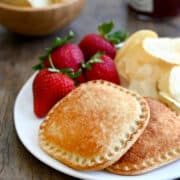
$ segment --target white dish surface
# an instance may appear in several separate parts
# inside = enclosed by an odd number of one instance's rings
[[[28,151],[38,159],[42,162],[51,167],[59,171],[68,175],[82,179],[97,180],[107,179],[108,180],[122,180],[120,179],[127,180],[150,180],[154,179],[162,180],[180,178],[180,160],[155,170],[145,174],[137,176],[125,176],[115,175],[105,171],[91,172],[87,172],[77,171],[70,168],[66,166],[52,158],[43,151],[41,149],[38,142],[38,133],[39,127],[43,120],[44,119],[38,119],[35,115],[33,111],[32,85],[35,73],[26,83],[21,90],[18,95],[15,103],[14,110],[14,120],[16,131],[21,141]]]

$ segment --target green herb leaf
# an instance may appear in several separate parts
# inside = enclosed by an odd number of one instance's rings
[[[112,22],[106,22],[98,26],[98,31],[103,37],[107,34],[111,32],[114,27],[114,22],[110,21]]]

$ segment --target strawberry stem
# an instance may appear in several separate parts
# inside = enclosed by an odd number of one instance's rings
[[[40,63],[32,67],[32,68],[34,71],[43,69],[44,67],[45,66],[41,63]]]
[[[81,67],[84,69],[91,70],[92,68],[92,64],[98,63],[102,63],[104,61],[101,60],[101,56],[105,53],[101,52],[96,53],[89,61],[85,62],[87,63],[83,62],[81,63]]]
[[[72,39],[74,38],[74,32],[72,31],[71,30],[67,36],[63,38],[57,37],[53,43],[52,47],[51,48],[47,48],[45,49],[46,53],[45,55],[39,57],[39,60],[42,62],[44,62],[53,51],[57,48],[61,46],[62,46],[68,42]]]
[[[116,50],[117,49],[119,49],[125,44],[122,42],[115,45]]]
[[[48,68],[48,71],[53,72],[59,73],[61,72],[57,69],[52,68]]]
[[[113,44],[115,44],[115,45],[126,40],[128,36],[128,33],[124,32],[121,30],[120,30],[113,32],[112,31],[114,27],[114,22],[112,21],[110,22],[106,22],[98,26],[98,31],[100,35],[104,37],[104,39],[105,39]]]
[[[74,79],[80,76],[82,72],[82,69],[80,68],[75,72],[73,72],[69,73],[69,78],[70,76],[73,80]]]
[[[51,67],[47,69],[51,72],[53,72],[62,73],[67,75],[71,78],[74,79],[80,76],[82,72],[82,70],[80,67],[75,73],[72,68],[57,69],[54,65],[52,59],[51,55],[48,56],[49,62],[51,66]]]
[[[50,72],[54,72],[63,73],[68,75],[73,72],[73,69],[71,68],[58,69],[54,66],[51,55],[49,55],[48,58],[49,62],[51,67],[49,68],[48,68]]]
[[[49,56],[55,49],[61,46],[62,46],[68,42],[73,38],[74,38],[74,32],[70,31],[68,35],[64,38],[57,37],[53,43],[52,47],[50,48],[46,48],[45,51],[46,52],[45,55],[39,56],[39,59],[40,63],[32,67],[32,69],[36,71],[36,70],[40,70],[46,67],[44,65],[44,61],[46,61]],[[54,68],[52,65],[50,66]]]
[[[53,63],[51,56],[51,54],[49,54],[48,58],[51,68],[56,69],[56,68]]]

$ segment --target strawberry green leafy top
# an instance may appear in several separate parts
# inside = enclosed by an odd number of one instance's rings
[[[55,42],[54,40],[53,44],[51,48],[46,48],[45,51],[45,55],[43,55],[39,56],[40,63],[34,66],[33,65],[33,70],[39,70],[44,68],[44,61],[48,59],[52,52],[57,48],[61,46],[62,46],[68,42],[72,39],[74,38],[74,32],[72,31],[70,31],[68,35],[65,37],[64,38],[56,37]]]
[[[126,40],[128,36],[128,33],[124,32],[121,30],[120,30],[113,32],[112,31],[114,27],[114,22],[112,21],[110,22],[106,22],[98,26],[98,30],[99,34],[103,36],[105,39],[113,44],[118,44]]]

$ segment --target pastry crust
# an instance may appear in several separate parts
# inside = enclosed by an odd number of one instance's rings
[[[161,103],[156,100],[150,98],[146,98],[150,108],[150,120],[148,126],[140,137],[128,152],[117,162],[111,166],[106,169],[112,172],[117,174],[126,175],[136,175],[148,172],[156,168],[158,168],[169,163],[179,159],[180,157],[180,117],[176,113],[171,111],[168,107]]]
[[[39,132],[39,140],[41,148],[52,157],[75,169],[84,170],[97,170],[104,169],[118,160],[130,148],[143,132],[149,121],[149,107],[145,99],[136,93],[109,82],[101,80],[97,80],[82,84],[55,105],[41,125]]]

